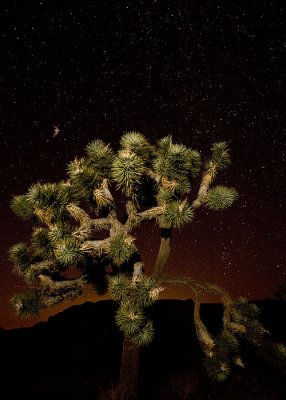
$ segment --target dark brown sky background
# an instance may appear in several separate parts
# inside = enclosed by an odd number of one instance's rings
[[[67,163],[77,155],[81,156],[86,145],[96,137],[115,144],[125,131],[138,130],[152,141],[172,133],[174,140],[192,147],[207,155],[213,141],[229,141],[233,163],[228,172],[219,178],[219,182],[236,187],[240,196],[233,208],[217,213],[199,211],[194,222],[175,234],[169,272],[184,274],[225,286],[234,297],[242,295],[252,299],[274,297],[279,284],[286,283],[285,226],[285,184],[286,128],[285,95],[286,9],[284,1],[235,1],[231,0],[183,1],[100,1],[8,1],[2,0],[0,6],[0,149],[0,326],[7,328],[28,326],[45,319],[71,303],[45,311],[40,317],[25,321],[15,316],[8,300],[16,292],[24,290],[22,281],[12,273],[12,266],[8,259],[8,250],[12,245],[29,237],[30,226],[13,215],[9,207],[12,195],[26,193],[31,183],[64,180]],[[158,246],[157,229],[149,227],[138,235],[138,243],[142,250],[147,272],[151,269]],[[169,290],[163,296],[187,298],[188,292]],[[52,139],[54,125],[60,128],[59,134]],[[91,293],[80,301],[97,299]]]

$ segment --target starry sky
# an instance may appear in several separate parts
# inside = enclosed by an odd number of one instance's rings
[[[14,243],[28,240],[31,226],[15,217],[9,206],[13,195],[24,194],[34,182],[55,182],[66,177],[66,164],[76,156],[82,156],[86,145],[95,137],[116,145],[122,133],[132,130],[140,131],[152,141],[171,134],[174,141],[190,146],[207,156],[212,142],[227,141],[231,150],[232,166],[217,182],[236,187],[240,197],[231,209],[215,213],[199,210],[193,223],[175,232],[168,273],[186,275],[222,285],[235,297],[242,295],[250,299],[273,298],[279,285],[286,282],[285,228],[286,224],[285,199],[286,115],[285,108],[286,56],[285,2],[281,0],[176,0],[124,0],[62,1],[1,0],[0,9],[0,202],[0,327],[9,328],[33,325],[73,303],[43,311],[40,317],[24,320],[16,317],[8,301],[14,293],[24,291],[23,282],[13,274],[7,251]],[[151,271],[158,245],[157,228],[148,227],[136,237],[147,272]],[[184,290],[170,289],[164,293],[165,297],[187,298],[191,295]],[[94,294],[88,293],[81,301],[98,299]],[[59,127],[59,133],[53,138],[54,126]]]

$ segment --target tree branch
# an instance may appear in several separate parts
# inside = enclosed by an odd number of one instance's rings
[[[160,277],[164,272],[167,266],[167,263],[169,258],[171,246],[172,233],[172,229],[170,228],[161,228],[160,233],[160,238],[161,236],[159,250],[155,264],[153,275],[153,276],[158,277]]]
[[[212,160],[210,166],[210,167],[203,176],[199,189],[197,197],[192,203],[191,206],[193,210],[198,208],[204,203],[210,186],[212,182],[216,175],[217,167],[217,166]]]
[[[203,349],[208,356],[212,356],[212,350],[214,346],[214,341],[200,317],[200,298],[203,291],[205,291],[216,294],[220,296],[224,307],[223,316],[223,330],[228,328],[236,332],[244,332],[245,328],[243,325],[237,324],[231,321],[231,310],[233,302],[228,292],[223,288],[217,285],[199,281],[183,276],[177,276],[161,275],[160,280],[162,284],[181,285],[187,286],[195,293],[194,308],[194,320],[198,338],[203,345]]]

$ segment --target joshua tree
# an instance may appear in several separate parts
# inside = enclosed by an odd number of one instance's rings
[[[97,294],[109,293],[118,303],[116,322],[119,328],[124,334],[121,371],[121,381],[134,389],[138,376],[138,346],[148,345],[155,334],[152,321],[148,317],[148,309],[157,299],[167,285],[186,285],[194,295],[194,321],[197,337],[206,361],[205,365],[212,379],[225,380],[233,365],[244,366],[239,354],[239,338],[243,338],[260,347],[266,329],[257,321],[258,308],[244,299],[232,300],[227,291],[213,283],[207,283],[195,280],[190,277],[170,275],[166,273],[171,246],[172,231],[192,221],[198,209],[221,210],[231,206],[238,196],[235,189],[215,184],[219,174],[230,165],[229,151],[225,142],[212,144],[209,157],[203,162],[198,152],[181,144],[173,143],[171,137],[164,137],[155,144],[149,143],[143,135],[137,132],[128,132],[121,137],[119,148],[115,151],[99,139],[87,144],[85,156],[69,163],[67,169],[67,179],[57,183],[33,184],[24,195],[15,196],[11,203],[13,211],[33,225],[30,243],[18,243],[11,248],[10,255],[16,270],[31,288],[24,293],[15,295],[11,301],[17,313],[24,316],[37,315],[42,309],[83,294],[86,286],[92,287]],[[144,222],[157,224],[160,232],[160,245],[153,272],[147,277],[134,233]],[[200,317],[200,299],[207,291],[219,295],[224,307],[221,333],[215,336],[210,333]],[[124,213],[119,205],[125,204]],[[282,354],[285,347],[280,347]]]

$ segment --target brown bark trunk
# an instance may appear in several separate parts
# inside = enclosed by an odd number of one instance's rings
[[[121,393],[122,399],[131,400],[138,400],[139,384],[139,361],[140,349],[128,335],[124,335],[123,342],[121,362],[121,368],[120,372],[119,385]]]
[[[156,261],[153,275],[155,276],[159,276],[164,273],[165,269],[166,269],[168,260],[169,258],[171,245],[172,229],[168,228],[162,228],[161,231],[161,237],[160,246],[158,254]]]

